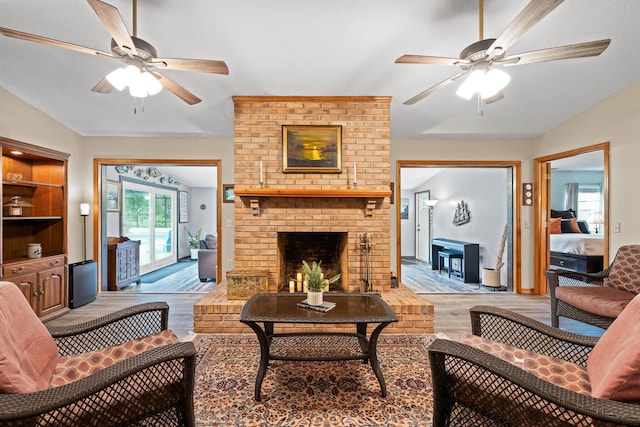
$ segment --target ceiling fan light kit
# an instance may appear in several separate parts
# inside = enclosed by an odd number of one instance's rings
[[[155,95],[162,90],[162,85],[152,74],[147,71],[142,71],[134,65],[128,65],[124,68],[119,68],[113,71],[106,76],[107,81],[117,90],[121,91],[128,86],[130,95],[134,97],[143,97]]]

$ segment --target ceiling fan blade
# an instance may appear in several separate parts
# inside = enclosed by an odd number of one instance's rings
[[[505,98],[504,92],[503,91],[499,91],[498,93],[493,96],[489,98],[485,98],[484,101],[486,105],[491,104],[501,100]]]
[[[404,55],[396,59],[395,63],[422,64],[449,65],[456,66],[465,63],[469,63],[469,61],[463,59],[457,58],[441,57],[433,56],[411,55]]]
[[[150,73],[152,73],[159,81],[165,88],[177,96],[189,105],[193,105],[201,102],[201,99],[196,96],[180,85],[159,72],[154,71]]]
[[[597,56],[601,54],[609,45],[611,41],[609,38],[603,40],[580,43],[571,45],[556,47],[507,56],[503,59],[495,62],[501,63],[506,66],[529,64],[533,63],[557,60]]]
[[[91,90],[92,92],[108,94],[112,93],[115,89],[115,87],[105,78],[104,78],[94,86]]]
[[[565,0],[531,0],[529,4],[523,9],[492,44],[487,51],[488,55],[496,54],[498,56],[505,51],[527,31],[530,29],[563,2]],[[494,52],[499,49],[502,52]]]
[[[403,103],[405,105],[412,105],[423,99],[437,90],[442,88],[456,80],[466,74],[468,72],[464,72],[460,73],[453,76],[431,87]]]
[[[191,59],[173,58],[154,58],[150,64],[161,68],[179,70],[192,71],[228,75],[229,73],[228,67],[224,61],[214,60]]]
[[[133,41],[117,8],[100,0],[87,0],[106,28],[120,48],[130,51],[133,55],[137,55],[137,50]]]
[[[114,56],[110,53],[104,52],[74,44],[61,41],[40,36],[0,27],[0,33],[6,36],[23,40],[44,44],[93,55],[102,55],[112,57]]]

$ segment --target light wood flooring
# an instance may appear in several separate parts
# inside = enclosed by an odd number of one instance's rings
[[[420,296],[434,304],[435,316],[435,332],[445,334],[450,338],[455,339],[464,333],[470,333],[469,308],[475,305],[493,305],[513,310],[547,324],[550,324],[549,304],[549,296],[527,295],[520,295],[508,292],[491,292],[493,293],[453,294],[429,294]],[[159,294],[145,293],[108,292],[99,294],[97,300],[91,303],[73,310],[66,315],[48,322],[59,325],[74,323],[88,320],[137,303],[155,301],[166,301],[170,307],[169,326],[179,337],[183,337],[193,330],[193,306],[203,295],[199,293],[165,293]],[[588,325],[566,319],[561,319],[560,326],[564,329],[587,335],[600,335],[602,330]]]
[[[496,292],[496,289],[483,286],[481,283],[465,283],[463,279],[455,276],[449,277],[446,269],[441,272],[431,269],[431,264],[418,260],[415,258],[403,257],[401,267],[401,277],[402,283],[414,292],[420,294],[447,293],[463,293]]]

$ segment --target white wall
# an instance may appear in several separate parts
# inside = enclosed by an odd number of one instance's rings
[[[541,137],[536,149],[536,158],[608,141],[610,145],[609,174],[609,229],[610,261],[619,247],[626,244],[640,244],[640,222],[637,217],[640,210],[640,199],[637,195],[634,187],[640,180],[640,168],[638,164],[640,156],[640,80],[547,133]],[[614,233],[612,227],[616,223],[620,223],[620,233]]]

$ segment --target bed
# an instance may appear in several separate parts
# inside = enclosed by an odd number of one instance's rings
[[[580,226],[580,232],[573,231],[568,225],[570,219],[564,218],[561,222],[562,227],[554,233],[553,227],[550,227],[551,232],[549,236],[550,264],[550,268],[558,268],[587,273],[593,273],[603,271],[604,237],[602,234],[590,234],[586,222],[582,221],[578,221]]]

